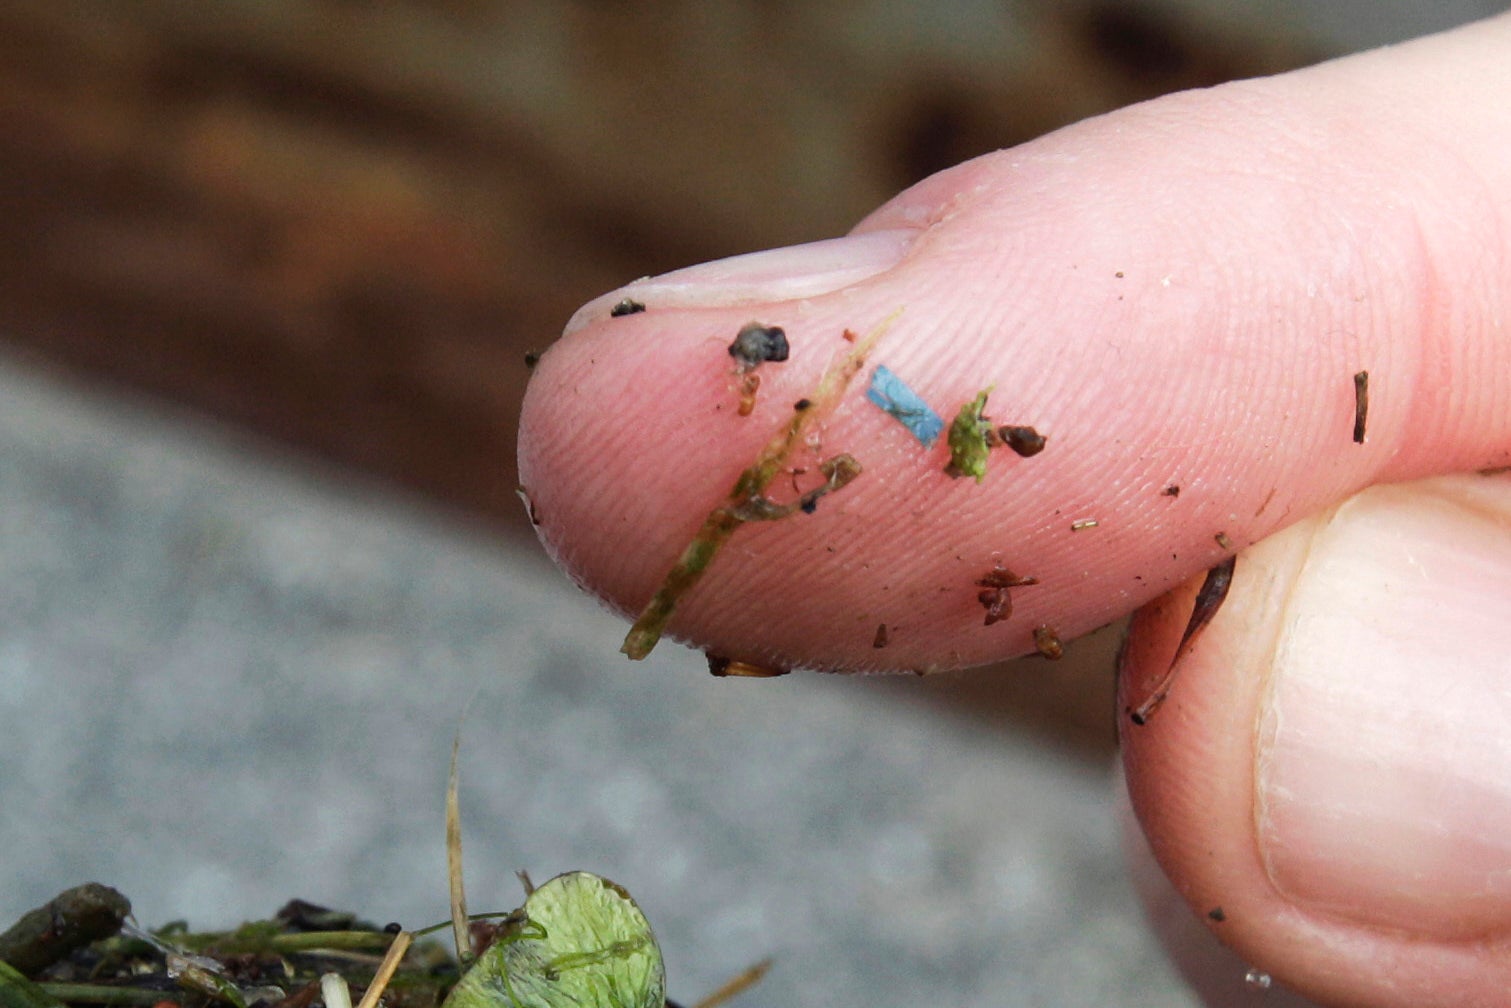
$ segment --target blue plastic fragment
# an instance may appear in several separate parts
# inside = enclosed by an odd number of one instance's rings
[[[887,367],[879,364],[873,372],[867,394],[868,400],[895,418],[905,427],[927,448],[932,448],[944,428],[944,421],[921,398]]]

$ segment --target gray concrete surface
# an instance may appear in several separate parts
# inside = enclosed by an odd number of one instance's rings
[[[199,420],[77,390],[10,365],[0,367],[0,623],[0,917],[10,918],[74,883],[93,878],[124,890],[148,925],[181,916],[205,927],[268,914],[293,895],[416,927],[446,917],[442,796],[452,731],[467,700],[462,793],[469,889],[475,910],[518,904],[517,867],[542,879],[565,869],[590,868],[632,889],[665,946],[673,996],[692,1001],[759,957],[775,956],[774,972],[743,1004],[848,1006],[1177,1005],[1190,1002],[1146,935],[1116,849],[1108,767],[1078,765],[1028,741],[920,706],[890,703],[843,680],[802,675],[771,681],[711,680],[698,656],[669,645],[638,666],[615,653],[624,627],[577,592],[531,548],[516,548],[367,485],[320,472]]]

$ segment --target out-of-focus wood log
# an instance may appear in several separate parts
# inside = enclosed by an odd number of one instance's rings
[[[1149,93],[1277,68],[1301,55],[1285,47],[1202,38],[1179,21],[1133,13],[1124,5],[961,10],[950,24],[933,5],[714,3],[668,0],[624,8],[558,0],[405,2],[200,0],[12,0],[0,9],[0,338],[77,370],[148,389],[503,521],[516,517],[512,450],[525,350],[549,343],[575,304],[619,282],[700,259],[838,233],[897,188],[943,165]]]

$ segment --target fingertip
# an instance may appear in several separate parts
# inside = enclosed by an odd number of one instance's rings
[[[1511,872],[1511,793],[1501,784],[1511,772],[1511,750],[1500,742],[1508,641],[1486,607],[1503,611],[1511,594],[1511,482],[1464,475],[1370,490],[1241,554],[1228,603],[1185,657],[1164,706],[1142,727],[1125,722],[1122,734],[1130,795],[1154,854],[1196,915],[1221,905],[1225,920],[1212,930],[1249,962],[1324,1002],[1406,1005],[1475,1003],[1510,983],[1511,903],[1501,881]],[[1178,647],[1196,587],[1190,585],[1139,612],[1126,649],[1120,703],[1132,707],[1164,672]]]

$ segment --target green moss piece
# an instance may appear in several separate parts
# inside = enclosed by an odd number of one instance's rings
[[[625,889],[595,874],[580,871],[559,875],[531,892],[513,929],[496,940],[450,992],[442,1008],[666,1008],[664,962],[648,921]]]
[[[972,476],[978,484],[983,481],[992,444],[993,431],[990,423],[983,414],[991,387],[980,392],[974,399],[961,407],[950,427],[947,438],[952,458],[944,470],[953,478]]]

